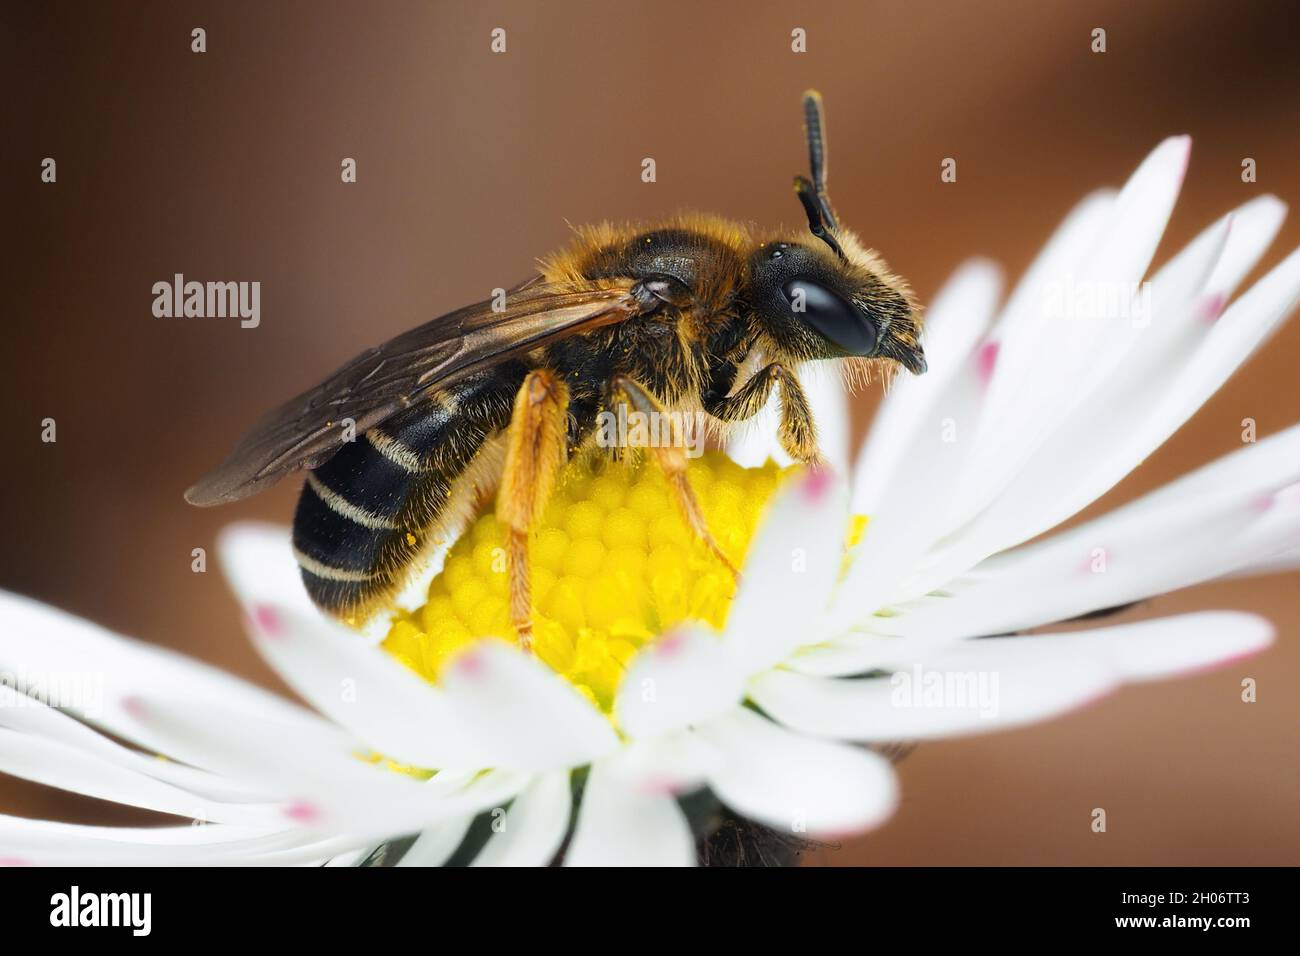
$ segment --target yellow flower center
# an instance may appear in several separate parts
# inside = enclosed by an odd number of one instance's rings
[[[722,629],[735,591],[731,573],[690,532],[656,463],[640,454],[618,464],[596,455],[583,455],[567,464],[529,544],[533,614],[533,652],[608,715],[623,673],[636,652],[682,621],[701,622]],[[451,549],[421,608],[396,619],[382,645],[388,652],[431,682],[456,654],[483,637],[516,637],[509,620],[504,532],[490,509],[477,518]],[[716,541],[731,561],[741,568],[763,510],[788,470],[771,463],[758,468],[743,468],[719,452],[708,452],[689,463],[688,478]]]

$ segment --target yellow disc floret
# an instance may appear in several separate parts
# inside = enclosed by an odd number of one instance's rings
[[[675,625],[691,620],[722,629],[736,585],[728,569],[690,532],[657,465],[642,454],[617,463],[600,456],[584,455],[566,464],[551,500],[530,539],[529,555],[533,613],[532,652],[608,714],[627,664],[639,649]],[[396,620],[383,643],[386,650],[430,681],[436,681],[449,659],[482,637],[516,638],[509,619],[504,532],[489,507],[452,547],[423,607]],[[786,472],[771,462],[760,468],[742,468],[720,453],[708,452],[689,463],[688,478],[716,542],[733,563],[742,566],[761,513]]]

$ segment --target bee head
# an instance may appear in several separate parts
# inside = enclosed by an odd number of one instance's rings
[[[754,306],[775,348],[789,362],[841,358],[893,361],[917,375],[927,370],[921,343],[919,310],[905,281],[889,272],[880,258],[860,247],[850,232],[838,232],[843,259],[811,244],[778,240],[761,245],[751,260]]]
[[[890,272],[882,259],[861,245],[854,234],[838,226],[826,193],[824,128],[820,95],[812,91],[805,94],[804,106],[812,179],[797,175],[794,189],[807,215],[809,231],[817,242],[777,240],[761,244],[750,262],[755,309],[775,347],[789,361],[838,358],[894,361],[917,375],[927,370],[920,339],[920,311],[906,282]]]

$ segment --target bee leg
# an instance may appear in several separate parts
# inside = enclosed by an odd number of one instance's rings
[[[818,466],[824,463],[818,448],[816,427],[809,402],[801,384],[792,371],[782,366],[776,366],[781,370],[780,385],[780,416],[779,439],[786,453],[800,463]]]
[[[773,389],[780,386],[780,414],[779,439],[786,452],[795,460],[805,464],[821,464],[821,457],[818,450],[816,428],[806,394],[794,373],[784,365],[772,363],[757,372],[732,395],[705,400],[705,411],[724,422],[736,422],[750,419],[764,407]]]
[[[657,445],[650,448],[666,476],[670,492],[693,534],[726,566],[736,580],[740,572],[719,546],[710,532],[699,504],[686,476],[687,462],[684,439],[679,430],[677,419],[666,411],[658,400],[642,386],[626,376],[616,375],[610,383],[610,391],[615,401],[624,402],[634,410],[647,415],[657,413],[671,425],[672,437],[667,446]]]
[[[528,374],[516,395],[506,441],[506,457],[497,498],[496,516],[506,530],[506,551],[511,621],[516,630],[521,647],[527,651],[531,647],[532,616],[528,558],[529,533],[549,497],[566,454],[566,432],[569,389],[553,372],[537,369]]]

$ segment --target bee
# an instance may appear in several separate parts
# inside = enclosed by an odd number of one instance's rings
[[[823,108],[819,94],[810,90],[802,100],[811,176],[796,176],[794,188],[807,219],[807,232],[755,235],[748,227],[707,215],[686,215],[645,227],[602,225],[579,229],[568,248],[539,261],[538,273],[505,294],[435,319],[357,356],[319,385],[265,415],[216,469],[185,492],[188,502],[205,507],[242,499],[298,469],[308,470],[293,522],[293,547],[307,592],[319,608],[356,625],[390,602],[432,541],[452,529],[485,490],[496,489],[496,515],[504,530],[511,621],[525,649],[532,633],[527,540],[566,458],[591,445],[601,411],[702,413],[717,430],[757,415],[775,390],[780,394],[779,441],[793,459],[810,464],[819,461],[815,423],[795,369],[812,360],[845,360],[857,376],[876,370],[924,372],[920,312],[908,285],[837,222],[827,195]],[[736,568],[712,538],[688,481],[683,442],[669,441],[650,449],[690,530],[733,572]]]

